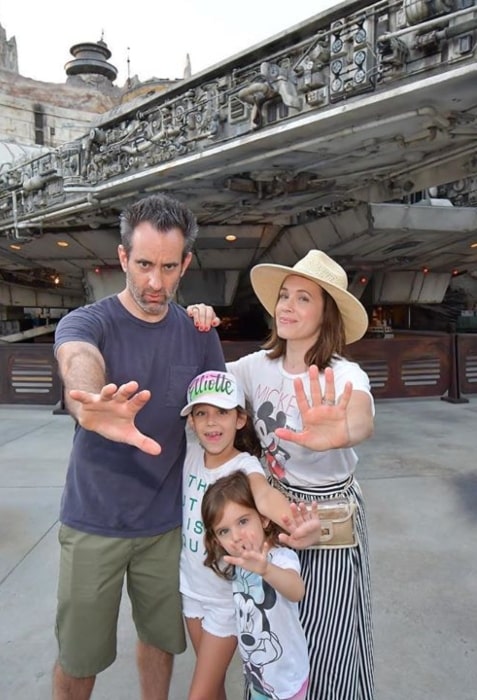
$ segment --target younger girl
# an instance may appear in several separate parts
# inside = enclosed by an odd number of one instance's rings
[[[316,510],[307,511],[304,506],[291,507],[285,497],[267,483],[257,456],[260,452],[258,440],[246,412],[243,392],[233,375],[220,371],[208,371],[195,378],[189,386],[187,394],[188,402],[180,415],[187,416],[198,441],[189,440],[183,472],[183,543],[180,568],[180,588],[186,625],[197,658],[188,700],[225,700],[225,674],[237,644],[234,607],[231,584],[204,566],[205,556],[201,510],[202,500],[208,485],[238,469],[247,474],[258,509],[267,516],[278,522],[293,533],[289,536],[281,535],[282,540],[292,546],[306,546],[317,540],[320,530]]]
[[[307,644],[298,616],[298,602],[303,598],[305,590],[297,554],[290,549],[278,546],[278,528],[257,511],[248,479],[243,472],[237,471],[216,481],[205,493],[202,504],[202,516],[205,529],[206,564],[224,580],[232,580],[239,648],[243,663],[246,681],[252,700],[271,699],[305,700],[309,669]]]

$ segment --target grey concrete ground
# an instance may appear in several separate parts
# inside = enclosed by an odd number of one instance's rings
[[[436,399],[378,402],[375,437],[359,448],[359,477],[368,505],[372,555],[377,683],[376,700],[475,700],[477,693],[477,396],[467,404],[453,405]],[[50,674],[56,651],[53,633],[58,555],[57,536],[57,515],[72,432],[72,420],[66,416],[55,416],[49,407],[0,406],[0,699],[5,700],[48,700],[51,696]],[[94,700],[137,700],[139,696],[134,660],[134,634],[125,595],[120,616],[118,659],[114,665],[98,678]],[[171,700],[185,700],[192,667],[192,656],[189,651],[176,659]],[[229,700],[241,700],[240,664],[235,661],[229,674]]]

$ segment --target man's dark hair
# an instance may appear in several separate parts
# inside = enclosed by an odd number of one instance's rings
[[[135,228],[142,222],[149,222],[157,231],[167,232],[174,228],[180,229],[184,236],[184,245],[183,258],[191,251],[198,234],[198,227],[196,218],[190,209],[174,198],[161,194],[157,194],[141,199],[128,207],[120,214],[120,228],[121,242],[127,254],[131,252],[133,233]]]

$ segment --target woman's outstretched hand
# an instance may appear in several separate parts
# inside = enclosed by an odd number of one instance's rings
[[[341,396],[336,401],[336,396],[333,371],[330,367],[325,369],[325,388],[323,394],[320,385],[318,368],[313,364],[309,369],[311,403],[307,398],[301,378],[294,379],[294,386],[298,407],[302,418],[303,430],[299,433],[286,428],[278,428],[275,432],[278,438],[293,442],[316,451],[323,451],[350,446],[350,435],[347,412],[352,392],[352,382],[347,382]]]
[[[217,316],[213,307],[202,303],[197,303],[186,307],[187,314],[193,319],[195,325],[199,331],[208,331],[212,328],[220,325],[221,319]]]

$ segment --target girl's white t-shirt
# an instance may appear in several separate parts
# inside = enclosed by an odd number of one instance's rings
[[[182,546],[180,564],[180,592],[196,600],[212,602],[233,608],[233,601],[231,583],[220,577],[203,564],[206,554],[203,540],[204,530],[201,514],[202,500],[207,487],[218,479],[237,470],[243,470],[246,474],[257,473],[265,476],[259,460],[248,453],[241,453],[218,468],[209,469],[204,466],[204,450],[193,437],[188,436],[188,446],[183,471],[183,505]]]
[[[236,615],[238,644],[244,667],[244,672],[247,684],[253,686],[257,693],[270,698],[290,698],[297,694],[309,676],[309,663],[307,642],[299,620],[298,603],[290,601],[270,586],[259,575],[237,567],[233,587]],[[273,547],[267,556],[273,564],[282,569],[290,569],[300,573],[300,563],[296,553],[285,547]]]

